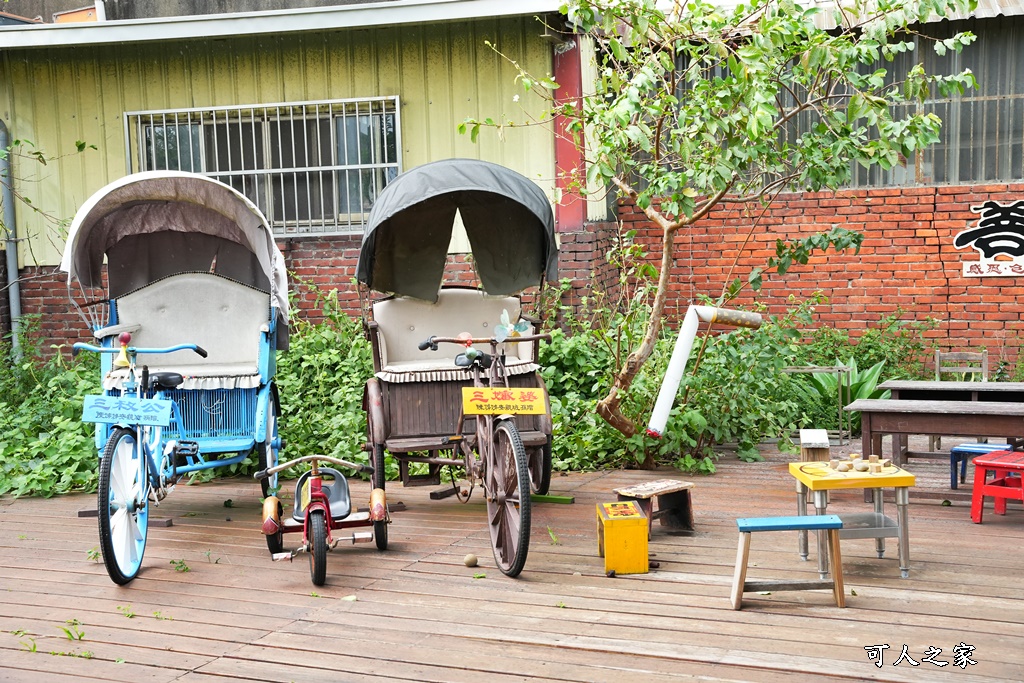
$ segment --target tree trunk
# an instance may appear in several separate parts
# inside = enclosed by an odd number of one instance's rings
[[[621,398],[627,392],[643,365],[653,353],[656,341],[662,325],[662,319],[667,298],[672,264],[674,260],[673,244],[675,231],[671,229],[664,229],[663,236],[662,259],[657,290],[644,338],[638,348],[632,351],[615,378],[614,383],[607,396],[599,401],[597,407],[598,414],[613,427],[627,437],[635,435],[639,430],[636,424],[621,412]],[[653,458],[649,453],[642,464],[645,469],[653,468],[654,464]]]

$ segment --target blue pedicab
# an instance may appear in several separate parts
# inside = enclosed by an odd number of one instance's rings
[[[241,463],[255,448],[262,470],[278,465],[278,397],[274,380],[277,350],[287,348],[287,283],[283,260],[267,222],[255,204],[233,188],[211,178],[183,172],[163,171],[133,174],[103,188],[86,201],[72,222],[60,269],[68,273],[69,296],[91,329],[95,344],[77,343],[72,348],[100,353],[103,394],[86,397],[82,420],[96,422],[96,445],[100,453],[98,519],[102,558],[113,582],[125,585],[138,575],[145,550],[150,506],[157,506],[183,474]],[[271,554],[283,551],[281,532],[266,536]],[[277,474],[261,480],[264,497],[277,489]],[[106,284],[105,294],[89,297]]]

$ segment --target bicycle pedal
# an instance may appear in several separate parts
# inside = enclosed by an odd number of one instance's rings
[[[199,446],[197,442],[191,441],[178,441],[174,449],[174,466],[185,465],[188,458],[194,457],[199,454]]]

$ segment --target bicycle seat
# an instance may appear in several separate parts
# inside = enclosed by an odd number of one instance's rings
[[[332,520],[339,521],[349,516],[351,509],[351,501],[346,477],[340,472],[331,468],[320,467],[319,472],[323,480],[322,489],[328,499]],[[304,511],[301,505],[301,490],[311,473],[307,471],[301,475],[296,484],[293,514],[293,519],[298,522],[304,522],[305,518]]]
[[[163,371],[150,373],[150,388],[158,390],[171,390],[176,388],[182,384],[184,379],[180,373]]]
[[[470,350],[459,354],[455,358],[455,365],[458,367],[470,367],[474,364],[478,364],[483,369],[490,369],[494,358],[489,354],[473,349]]]

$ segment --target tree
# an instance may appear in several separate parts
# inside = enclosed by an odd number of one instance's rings
[[[894,73],[893,58],[928,42],[939,54],[960,50],[975,39],[969,32],[939,41],[924,34],[927,19],[974,9],[977,0],[852,0],[823,7],[804,7],[790,0],[757,0],[726,9],[706,0],[572,0],[561,8],[574,30],[590,37],[598,47],[598,80],[580,102],[556,100],[557,82],[519,71],[524,87],[551,101],[550,118],[565,117],[567,129],[580,139],[587,134],[587,185],[609,184],[633,201],[662,232],[658,285],[646,334],[618,372],[608,395],[597,406],[602,417],[628,437],[638,432],[635,424],[620,411],[620,401],[654,348],[660,331],[671,277],[675,237],[722,204],[768,204],[781,191],[836,189],[850,180],[853,164],[888,169],[905,163],[919,149],[939,140],[940,119],[920,106],[933,90],[945,95],[977,85],[971,72],[930,76],[919,63],[903,73]],[[812,251],[859,246],[861,236],[839,229],[792,243],[777,241],[777,252],[765,266],[782,274],[795,262],[805,263]],[[754,268],[744,281],[733,280],[723,297],[735,296],[744,286],[760,287],[762,271]],[[475,134],[493,121],[467,120],[461,127]]]

